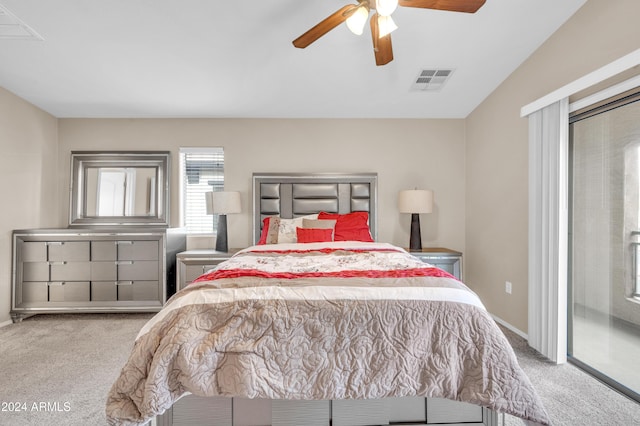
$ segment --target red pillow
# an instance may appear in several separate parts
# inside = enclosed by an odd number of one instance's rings
[[[256,243],[257,245],[272,244],[276,244],[278,241],[278,234],[280,222],[279,216],[268,216],[263,219],[263,224],[261,233],[259,241]]]
[[[258,243],[257,241],[257,245],[265,245],[269,229],[269,222],[270,218],[266,216],[263,220],[263,224],[261,233]]]
[[[308,228],[304,228],[296,227],[297,241],[299,243],[326,242],[332,241],[333,229]]]
[[[334,241],[354,241],[373,242],[368,223],[368,212],[354,212],[346,214],[337,214],[322,212],[320,212],[318,216],[318,220],[323,220],[327,219],[336,221],[334,236]]]

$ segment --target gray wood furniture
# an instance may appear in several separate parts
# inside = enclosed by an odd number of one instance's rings
[[[498,416],[495,412],[471,404],[437,398],[426,398],[414,397],[361,400],[306,401],[253,399],[214,397],[203,397],[189,395],[182,398],[163,414],[155,419],[157,426],[187,426],[191,425],[236,426],[341,426],[400,425],[461,425],[470,426],[498,425]]]
[[[369,213],[369,226],[373,240],[377,239],[377,173],[341,174],[309,174],[293,173],[289,174],[271,173],[253,173],[253,191],[254,205],[253,226],[254,243],[259,240],[261,231],[262,221],[266,216],[275,215],[288,219],[321,212],[336,213],[343,214],[356,211],[364,211]]]
[[[11,317],[15,323],[27,316],[40,313],[79,312],[158,312],[173,288],[167,289],[167,282],[175,282],[175,253],[185,249],[185,235],[178,230],[154,229],[137,230],[133,229],[110,231],[99,229],[38,229],[34,230],[17,230],[13,232],[12,297]]]
[[[419,251],[415,251],[407,249],[412,255],[422,260],[423,262],[431,264],[451,274],[459,280],[463,280],[462,259],[462,253],[457,251],[446,248],[423,248]]]
[[[12,292],[11,317],[15,323],[27,316],[39,313],[75,312],[158,312],[168,297],[175,293],[175,254],[186,249],[186,234],[183,229],[169,228],[169,192],[170,153],[165,151],[78,151],[71,154],[69,229],[47,229],[17,230],[13,232]]]
[[[218,264],[228,259],[240,249],[230,249],[229,252],[222,252],[210,249],[197,249],[181,252],[176,255],[176,291],[179,291],[192,282],[199,276],[208,271],[215,268]]]

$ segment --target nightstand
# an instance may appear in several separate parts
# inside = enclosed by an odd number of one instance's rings
[[[451,274],[459,280],[462,280],[462,253],[457,251],[445,248],[424,248],[420,251],[413,251],[406,249],[409,253],[423,261],[423,262],[431,264]]]
[[[181,252],[176,255],[177,270],[176,277],[176,290],[179,291],[194,280],[199,276],[208,271],[215,268],[220,263],[228,259],[241,249],[230,249],[229,252],[221,252],[210,249],[199,249]]]

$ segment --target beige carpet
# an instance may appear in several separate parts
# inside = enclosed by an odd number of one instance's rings
[[[79,314],[75,315],[43,315],[27,318],[21,323],[0,328],[0,409],[0,426],[55,425],[81,426],[105,424],[104,407],[107,393],[127,358],[138,331],[151,315],[147,314]],[[571,365],[557,366],[547,362],[527,346],[524,340],[515,334],[505,330],[524,369],[540,394],[555,425],[640,425],[640,405],[616,393]],[[506,416],[506,425],[521,425],[520,420]]]
[[[528,376],[539,394],[552,421],[554,426],[625,426],[640,425],[640,405],[593,378],[571,364],[556,365],[547,360],[529,346],[524,339],[512,332],[502,328],[515,351],[521,366]],[[507,417],[505,425],[522,425],[521,420]]]
[[[106,424],[104,412],[106,395],[127,359],[137,332],[152,315],[148,314],[79,314],[75,315],[37,315],[0,329],[0,402],[14,405],[10,411],[0,411],[0,425],[14,426],[31,425],[64,425],[75,426],[102,425]]]

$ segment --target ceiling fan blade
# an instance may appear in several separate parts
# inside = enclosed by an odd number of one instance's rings
[[[399,6],[408,7],[432,9],[459,12],[474,13],[485,4],[486,0],[399,0]]]
[[[346,5],[317,24],[299,37],[293,41],[293,45],[298,48],[305,48],[314,42],[347,19],[350,15],[349,11],[354,12],[358,5]]]
[[[385,65],[393,60],[393,54],[390,33],[380,38],[379,35],[378,14],[374,13],[370,20],[370,24],[373,44],[376,63],[377,66]]]

